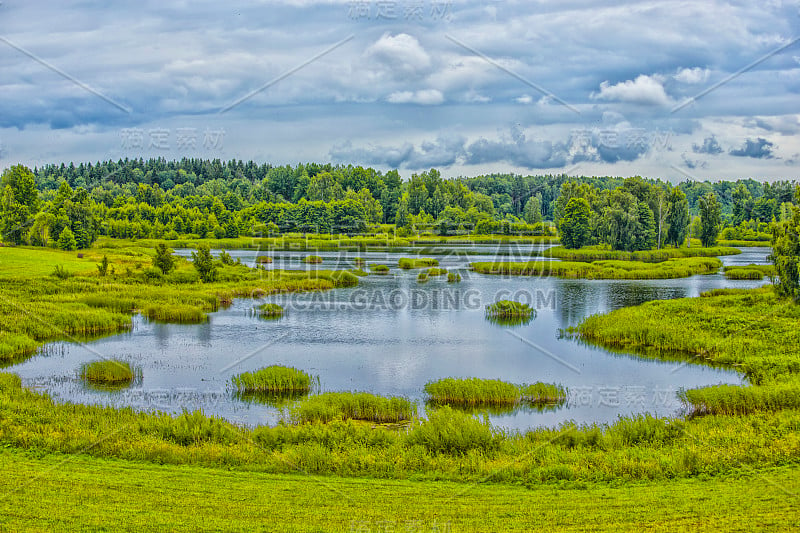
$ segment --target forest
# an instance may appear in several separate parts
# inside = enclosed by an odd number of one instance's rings
[[[382,224],[394,225],[398,237],[424,233],[441,235],[490,234],[554,236],[558,228],[566,247],[605,243],[618,250],[639,250],[683,243],[689,234],[712,246],[718,235],[724,239],[769,240],[769,223],[788,219],[796,183],[787,181],[770,183],[751,180],[704,182],[686,181],[675,186],[659,179],[549,175],[525,176],[506,174],[445,178],[436,169],[414,174],[404,181],[397,170],[382,172],[373,168],[312,163],[293,166],[274,166],[252,162],[188,159],[177,161],[128,159],[92,163],[49,165],[31,170],[19,164],[4,171],[0,188],[0,227],[7,243],[75,249],[88,248],[100,235],[118,238],[230,238],[249,235],[273,235],[289,231],[356,234],[388,230]]]

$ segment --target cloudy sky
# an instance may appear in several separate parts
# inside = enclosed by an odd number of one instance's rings
[[[691,176],[701,179],[797,179],[800,160],[800,5],[798,1],[685,2],[557,1],[381,1],[173,2],[143,0],[123,6],[94,0],[51,2],[4,0],[0,5],[0,166],[156,156],[252,159],[277,164],[311,161],[362,164],[384,169],[399,168],[403,176],[434,166],[448,176],[506,172],[660,177],[676,182]]]

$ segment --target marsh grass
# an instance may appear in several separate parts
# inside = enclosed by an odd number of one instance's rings
[[[474,450],[479,450],[485,453],[493,452],[498,449],[503,438],[501,434],[496,434],[490,424],[486,421],[482,422],[469,414],[445,406],[428,414],[428,419],[414,426],[407,439],[409,444],[421,446],[433,453],[453,455],[462,455]]]
[[[429,276],[427,272],[423,271],[424,272],[419,272],[417,276],[417,280],[419,283],[423,283],[429,281]]]
[[[313,264],[318,264],[323,262],[323,258],[321,256],[315,255],[308,255],[310,256],[306,256],[303,260],[304,263]]]
[[[142,314],[151,321],[166,323],[193,324],[202,323],[208,321],[208,315],[201,309],[195,306],[187,305],[171,304],[173,305],[148,305],[142,310]]]
[[[361,267],[366,265],[367,263],[365,259],[361,257],[355,257],[353,260],[354,264],[357,266]]]
[[[688,277],[693,275],[716,273],[723,264],[718,258],[690,257],[689,258],[669,259],[659,263],[650,263],[637,261],[605,260],[590,262],[550,261],[509,262],[474,262],[470,264],[473,271],[483,274],[532,276],[552,276],[571,279],[670,279]]]
[[[777,275],[773,265],[761,265],[749,264],[751,265],[741,266],[737,265],[724,267],[724,272],[727,279],[738,280],[761,280],[765,277],[773,278]]]
[[[390,267],[386,265],[380,264],[374,264],[370,266],[370,273],[380,275],[386,275],[390,273]]]
[[[429,277],[433,277],[442,276],[448,274],[448,270],[444,268],[432,267],[427,270],[427,274]]]
[[[400,258],[398,262],[399,268],[404,269],[408,269],[425,268],[438,266],[439,263],[437,259],[431,258]]]
[[[566,399],[566,389],[561,385],[538,382],[533,384],[519,385],[496,379],[466,378],[462,379],[452,378],[446,378],[426,383],[424,390],[432,403],[437,404],[464,407],[487,406],[517,406],[523,403],[528,404],[552,404],[563,403]]]
[[[320,422],[326,423],[334,420],[345,419],[361,420],[379,423],[396,423],[410,420],[416,416],[416,405],[405,398],[397,397],[384,397],[364,392],[327,392],[307,398],[290,407],[291,419],[297,423]]]
[[[269,264],[273,263],[273,257],[264,255],[260,255],[256,257],[256,263],[259,264]]]
[[[497,319],[531,319],[535,314],[535,310],[527,304],[509,300],[501,300],[488,305],[487,304],[485,313],[488,318]]]
[[[447,277],[447,282],[450,283],[457,283],[461,281],[461,275],[457,273],[448,272]]]
[[[127,361],[113,360],[104,360],[87,363],[81,366],[80,371],[80,377],[87,382],[96,385],[115,385],[130,384],[136,379],[141,377],[141,370],[133,368]]]
[[[312,376],[301,370],[291,367],[273,365],[251,372],[246,372],[232,377],[232,382],[239,392],[254,393],[304,393],[310,391],[313,380]]]
[[[701,247],[679,248],[665,248],[658,250],[648,250],[631,252],[612,250],[606,246],[589,246],[576,249],[569,249],[558,246],[544,250],[543,256],[557,258],[565,261],[578,262],[592,262],[606,260],[633,261],[647,263],[660,263],[670,259],[700,257],[715,257],[725,255],[736,255],[742,253],[739,249],[728,246],[720,246],[705,248]]]
[[[273,319],[282,317],[284,314],[284,309],[281,305],[273,303],[267,303],[260,305],[257,309],[257,313],[260,318]]]

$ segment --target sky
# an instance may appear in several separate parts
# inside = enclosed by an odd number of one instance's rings
[[[378,0],[356,1],[133,2],[2,0],[0,8],[0,167],[141,157],[243,159],[280,165],[314,161],[399,169],[403,177],[435,167],[446,177],[497,173],[644,176],[678,182],[687,179],[797,179],[800,162],[800,1],[534,1]]]

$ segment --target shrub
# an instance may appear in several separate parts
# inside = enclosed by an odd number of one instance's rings
[[[73,274],[67,271],[65,267],[61,265],[56,265],[51,275],[63,280],[70,278]]]

